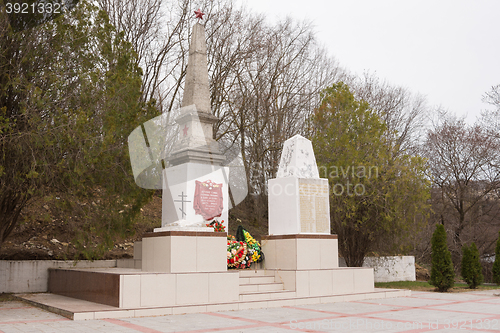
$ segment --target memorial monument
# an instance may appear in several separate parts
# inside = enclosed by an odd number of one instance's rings
[[[300,135],[296,135],[285,141],[276,180],[271,178],[268,183],[269,193],[269,235],[302,234],[330,234],[329,193],[327,179],[320,179],[311,142]]]
[[[269,236],[262,237],[262,247],[265,254],[265,269],[274,270],[283,282],[285,288],[294,290],[297,297],[309,297],[369,292],[373,290],[373,270],[364,268],[339,268],[337,235],[332,235],[330,229],[329,187],[328,180],[320,178],[311,142],[299,134],[285,141],[276,179],[269,180]]]
[[[134,174],[135,178],[143,181],[151,174],[155,175],[150,186],[163,181],[163,198],[162,227],[144,235],[141,241],[134,244],[134,259],[117,261],[117,268],[101,269],[49,269],[48,298],[41,294],[26,298],[75,319],[89,319],[152,316],[181,313],[238,310],[253,308],[289,306],[405,295],[405,292],[385,290],[375,292],[372,268],[339,268],[337,236],[330,234],[328,180],[320,179],[311,142],[298,135],[285,142],[277,177],[269,181],[269,235],[262,238],[262,248],[265,255],[262,270],[227,270],[227,241],[225,232],[215,232],[204,224],[215,218],[227,225],[228,197],[228,169],[220,164],[225,160],[212,136],[212,124],[218,119],[210,113],[209,91],[204,26],[198,22],[193,26],[184,95],[180,114],[175,120],[179,126],[178,139],[167,159],[167,166],[158,178],[159,163],[152,158],[139,166]],[[133,132],[138,148],[147,146],[146,140],[141,137],[145,128]],[[140,160],[142,152],[139,148],[135,157]],[[201,18],[203,14],[199,9],[195,16]]]
[[[205,225],[215,219],[224,224],[227,231],[228,195],[228,182],[229,168],[221,166],[226,157],[220,152],[218,143],[213,138],[213,125],[219,119],[211,113],[207,63],[207,54],[204,25],[198,22],[193,27],[184,92],[180,114],[175,120],[179,127],[179,136],[167,160],[169,166],[163,170],[162,227],[155,229],[155,232],[176,230],[189,231],[214,231]]]
[[[183,98],[180,113],[175,121],[179,126],[178,139],[173,146],[172,151],[166,159],[168,166],[163,170],[162,227],[154,229],[154,233],[144,235],[142,242],[142,270],[152,272],[161,271],[171,273],[200,272],[217,272],[226,271],[226,234],[212,235],[214,229],[206,225],[216,219],[223,223],[227,231],[228,209],[228,184],[229,168],[221,165],[225,160],[225,156],[220,152],[218,144],[213,138],[213,124],[219,119],[211,113],[207,63],[207,53],[204,24],[197,22],[193,27],[190,45],[187,71]],[[197,11],[197,18],[202,18],[203,13]]]

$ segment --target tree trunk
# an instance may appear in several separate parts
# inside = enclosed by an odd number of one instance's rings
[[[0,248],[9,235],[10,235],[18,221],[21,211],[27,203],[30,197],[26,194],[14,193],[8,190],[6,194],[5,192],[0,198]]]

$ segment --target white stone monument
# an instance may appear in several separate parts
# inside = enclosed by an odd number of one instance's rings
[[[149,272],[188,273],[227,272],[226,253],[226,233],[213,233],[214,228],[205,226],[215,219],[227,226],[229,204],[228,195],[229,168],[221,165],[225,160],[225,156],[220,152],[218,143],[213,138],[212,125],[219,119],[211,113],[207,63],[207,57],[204,26],[198,22],[193,26],[182,106],[179,115],[174,121],[179,125],[178,140],[174,143],[171,154],[166,158],[168,165],[162,172],[163,189],[162,204],[162,227],[154,229],[154,232],[144,235],[142,243],[142,270]]]
[[[279,270],[284,281],[294,285],[297,295],[311,296],[315,294],[314,289],[319,285],[329,284],[338,273],[338,237],[330,233],[329,192],[328,180],[319,178],[319,174],[311,142],[300,135],[296,135],[285,141],[276,180],[271,178],[268,182],[269,223],[268,228],[269,236],[262,237],[263,251],[265,255],[265,268]]]
[[[312,234],[330,234],[329,193],[328,180],[319,178],[318,170],[311,142],[299,134],[285,141],[278,171],[277,178],[269,180],[268,184],[269,192],[269,235]]]
[[[213,138],[213,132],[212,125],[219,119],[211,113],[207,63],[207,56],[204,25],[196,23],[193,27],[182,106],[180,114],[175,120],[179,127],[179,138],[173,147],[173,151],[167,159],[170,166],[163,170],[162,227],[154,230],[155,232],[166,231],[203,231],[210,232],[214,229],[205,225],[215,219],[220,222],[224,221],[227,231],[228,210],[229,206],[228,197],[228,182],[229,168],[220,165],[225,161],[225,156],[221,154],[218,144]]]

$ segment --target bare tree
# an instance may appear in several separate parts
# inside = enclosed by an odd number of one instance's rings
[[[435,187],[433,194],[433,208],[439,222],[445,225],[451,232],[455,258],[459,258],[463,238],[464,230],[486,228],[482,223],[490,225],[499,221],[491,219],[493,209],[498,209],[497,203],[500,186],[500,143],[497,137],[488,129],[478,124],[469,126],[463,121],[452,118],[448,118],[429,132],[424,148],[430,170]]]
[[[386,135],[389,143],[398,148],[394,151],[398,154],[402,152],[415,154],[419,145],[424,137],[426,120],[429,111],[426,100],[423,96],[414,94],[404,87],[391,85],[372,74],[366,73],[361,77],[355,80],[353,84],[356,96],[368,102],[381,118],[387,126]]]
[[[490,91],[485,94],[483,98],[484,101],[492,105],[496,106],[497,109],[500,108],[500,85],[495,85],[497,86],[493,86]]]
[[[486,93],[483,97],[483,102],[487,103],[495,107],[493,110],[486,110],[482,112],[480,123],[485,127],[491,129],[493,135],[500,137],[500,84],[492,87],[490,91]]]
[[[240,11],[233,11],[232,19],[228,12],[220,16],[220,22],[227,22],[215,32],[209,44],[213,111],[221,118],[215,132],[218,139],[239,146],[246,168],[248,186],[252,191],[253,196],[247,200],[247,216],[254,216],[257,224],[264,224],[267,210],[267,195],[266,184],[268,179],[275,176],[278,166],[283,142],[295,134],[305,132],[305,122],[319,102],[319,92],[329,83],[339,79],[342,71],[317,43],[310,25],[287,19],[275,25],[267,25],[261,16],[245,15]]]
[[[157,106],[160,111],[169,111],[178,106],[179,95],[182,90],[181,86],[187,64],[188,40],[192,15],[193,1],[187,0],[176,1],[154,0],[132,0],[128,1],[110,0],[97,0],[98,6],[109,14],[111,24],[115,26],[118,31],[124,34],[124,38],[131,43],[138,56],[138,63],[143,71],[142,83],[143,100],[148,101],[152,99],[157,99]]]

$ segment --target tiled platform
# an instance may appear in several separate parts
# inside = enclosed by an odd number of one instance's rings
[[[26,294],[18,294],[16,296],[32,304],[74,320],[88,320],[110,318],[127,318],[168,315],[177,314],[243,310],[261,308],[308,305],[314,304],[355,301],[410,296],[412,291],[405,290],[383,289],[375,289],[375,292],[318,297],[299,297],[282,295],[271,300],[246,301],[246,300],[229,303],[209,304],[201,304],[177,306],[141,308],[120,308],[48,293]]]
[[[231,270],[224,272],[169,273],[145,272],[139,269],[121,268],[95,269],[50,269],[49,289],[50,293],[102,304],[122,309],[142,309],[186,306],[227,304],[246,301],[263,302],[298,298],[311,299],[330,296],[368,294],[374,291],[372,268],[341,268],[306,270],[269,269],[265,270]]]
[[[227,248],[225,238],[215,233],[208,235],[177,231],[154,234],[143,238],[141,252],[141,268],[75,269],[49,269],[49,294],[29,295],[21,296],[25,299],[74,320],[109,318],[126,318],[212,311],[220,311],[289,306],[404,296],[410,295],[408,291],[394,290],[374,290],[373,269],[360,267],[350,268],[338,266],[336,235],[290,235],[269,237],[263,240],[263,249],[266,254],[265,269],[243,270],[227,270],[226,261]],[[179,246],[190,243],[195,250],[189,257],[194,259],[187,262],[185,253]],[[222,254],[213,256],[211,252],[202,249],[219,247]],[[203,258],[207,255],[216,261],[207,266]]]
[[[132,333],[137,332],[160,333],[182,332],[187,333],[216,332],[238,333],[320,332],[404,332],[408,333],[425,332],[500,332],[500,290],[489,290],[458,293],[414,292],[408,297],[352,301],[346,302],[288,306],[260,309],[197,313],[138,318],[104,319],[73,321],[22,302],[0,302],[0,332],[10,333],[45,332],[107,332],[123,332]]]

